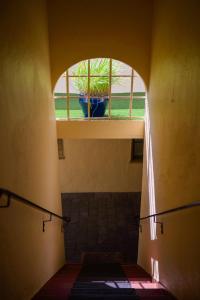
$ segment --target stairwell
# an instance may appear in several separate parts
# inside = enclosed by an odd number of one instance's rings
[[[140,194],[134,193],[72,193],[62,195],[62,199],[63,215],[69,214],[71,221],[65,228],[65,247],[67,264],[45,284],[45,285],[33,298],[33,300],[94,300],[151,300],[155,299],[160,300],[171,300],[175,298],[158,282],[157,282],[137,264],[138,238],[139,229],[134,217],[139,214],[140,206]]]
[[[106,264],[84,264],[74,284],[69,297],[69,300],[82,300],[97,299],[101,300],[108,299],[112,300],[117,299],[125,300],[132,299],[139,299],[136,293],[135,289],[133,289],[125,274],[121,265],[116,263],[110,263]]]
[[[117,263],[97,264],[67,264],[51,278],[33,298],[32,300],[77,300],[95,299],[100,300],[112,300],[116,299],[125,300],[125,299],[129,300],[171,300],[175,299],[159,282],[155,282],[148,273],[147,273],[139,266],[135,264],[129,265],[125,265]]]

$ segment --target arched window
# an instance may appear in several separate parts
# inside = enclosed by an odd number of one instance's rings
[[[82,61],[72,66],[61,75],[56,84],[54,91],[56,118],[61,119],[73,120],[78,119],[143,119],[145,106],[145,87],[143,81],[137,72],[128,65],[120,61],[108,58],[97,58]]]

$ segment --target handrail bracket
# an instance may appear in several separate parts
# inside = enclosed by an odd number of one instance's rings
[[[8,193],[6,199],[6,204],[0,205],[0,208],[8,208],[10,206],[11,200],[11,194]],[[0,199],[1,199],[4,197],[2,196],[6,194],[1,190],[0,191]]]
[[[45,220],[43,220],[43,225],[42,227],[44,233],[45,231],[45,223],[50,221],[51,223],[53,215],[56,218],[60,219],[64,223],[68,223],[71,221],[70,217],[64,216],[59,215],[54,212],[50,211],[47,209],[17,194],[3,188],[0,188],[0,204],[0,208],[6,208],[10,207],[11,201],[12,199],[12,201],[16,200],[28,206],[30,206],[43,212],[44,213],[49,215],[49,219]],[[3,202],[2,200],[3,197]]]
[[[43,220],[43,232],[45,232],[45,223],[53,221],[52,220],[52,214],[50,213],[49,219],[45,220]]]
[[[164,234],[164,223],[162,222],[156,221],[156,217],[155,215],[153,220],[155,221],[153,222],[160,225],[160,228],[161,234]]]

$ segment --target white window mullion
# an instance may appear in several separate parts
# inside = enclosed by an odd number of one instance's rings
[[[134,71],[132,68],[131,83],[130,97],[129,110],[129,116],[131,120],[132,115],[132,111],[133,99],[133,95],[134,81]]]
[[[88,61],[88,91],[87,95],[88,101],[88,118],[89,120],[91,116],[90,115],[90,70],[91,72],[90,68],[91,70],[90,65],[90,58]]]
[[[67,96],[67,118],[69,121],[70,117],[70,102],[69,87],[69,82],[68,69],[66,72],[66,82]]]
[[[109,96],[108,94],[109,100],[108,99],[109,103],[109,119],[111,119],[111,105],[112,107],[111,102],[112,86],[112,59],[110,59],[109,68]]]

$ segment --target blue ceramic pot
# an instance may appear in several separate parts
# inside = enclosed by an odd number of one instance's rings
[[[103,117],[105,113],[108,102],[108,98],[104,97],[98,97],[94,98],[90,98],[90,117]],[[83,111],[85,119],[86,118],[88,117],[88,100],[86,97],[82,96],[79,98],[79,102]]]

